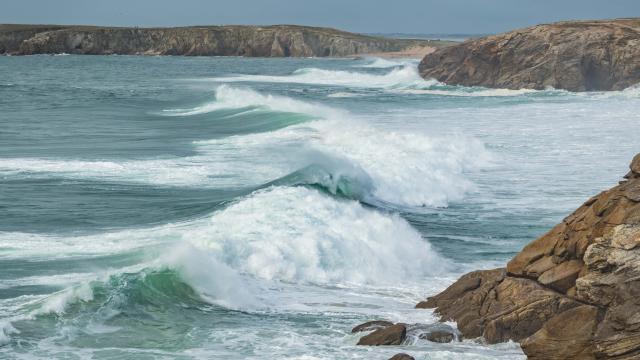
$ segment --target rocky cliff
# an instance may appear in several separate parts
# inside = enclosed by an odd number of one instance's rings
[[[473,272],[465,275],[443,292],[418,304],[417,308],[433,308],[444,320],[455,320],[461,333],[468,338],[483,337],[489,344],[511,340],[519,341],[529,359],[640,359],[640,153],[631,162],[631,170],[618,185],[591,198],[546,234],[529,244],[508,263],[506,268]]]
[[[640,19],[620,19],[605,21],[578,21],[541,25],[469,41],[433,52],[425,56],[419,66],[420,74],[426,78],[433,78],[449,84],[517,89],[523,88],[542,89],[549,87],[573,91],[620,90],[640,82]]]
[[[280,25],[260,27],[256,26],[208,26],[165,28],[125,28],[78,26],[34,25],[0,25],[0,54],[22,55],[63,53],[105,55],[110,54],[141,55],[244,56],[277,57],[319,57],[332,56],[337,57],[371,53],[396,52],[419,47],[439,47],[449,43],[436,41],[403,39],[393,39],[369,36],[345,32],[334,29],[288,25]]]

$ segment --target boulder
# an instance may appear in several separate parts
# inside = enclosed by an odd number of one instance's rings
[[[353,333],[369,331],[371,331],[385,328],[389,326],[393,325],[393,323],[388,321],[379,320],[375,320],[373,321],[369,321],[359,325],[355,326],[351,331]]]
[[[511,340],[519,341],[529,359],[640,359],[640,198],[635,198],[636,190],[640,185],[640,155],[635,155],[626,180],[590,199],[550,231],[528,245],[508,263],[506,269],[476,271],[465,275],[441,293],[417,304],[417,308],[433,308],[443,321],[456,321],[464,338],[483,337],[489,344]]]
[[[405,325],[401,324],[397,324],[376,330],[368,335],[364,336],[358,341],[357,345],[367,345],[371,346],[386,345],[400,345],[406,338],[406,329]]]
[[[391,360],[415,360],[415,358],[405,353],[399,353],[388,359]]]
[[[448,343],[452,342],[455,338],[455,334],[453,332],[441,330],[435,330],[422,335],[421,333],[420,338],[425,339],[432,342],[443,343]]]
[[[434,78],[447,84],[458,85],[516,89],[526,88],[535,89],[544,89],[548,87],[573,91],[620,90],[640,83],[640,19],[617,19],[596,21],[570,21],[540,25],[492,36],[467,41],[457,45],[440,49],[425,56],[419,66],[420,74],[425,78]]]

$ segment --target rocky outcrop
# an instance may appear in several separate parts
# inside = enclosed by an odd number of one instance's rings
[[[112,54],[135,55],[247,56],[266,57],[335,57],[374,53],[402,51],[419,47],[438,47],[447,43],[436,41],[382,38],[345,32],[334,29],[288,25],[261,26],[209,26],[166,28],[128,28],[104,27],[40,25],[0,25],[0,53],[13,55],[50,54],[60,53],[106,55]]]
[[[436,330],[422,335],[420,337],[421,339],[425,339],[432,342],[443,343],[448,343],[452,342],[455,338],[455,334],[453,332],[440,330]]]
[[[575,21],[541,25],[469,41],[439,50],[425,56],[419,66],[420,74],[426,78],[433,78],[452,85],[479,86],[516,89],[526,88],[541,89],[548,87],[573,91],[620,90],[640,82],[640,19],[620,19],[605,21]]]
[[[352,333],[372,331],[385,328],[393,325],[393,323],[388,321],[380,320],[376,320],[372,321],[369,321],[359,325],[355,326],[351,331]]]
[[[415,360],[415,358],[405,353],[399,353],[395,355],[392,357],[388,359],[390,360]]]
[[[397,324],[378,329],[360,339],[357,345],[367,345],[371,346],[388,345],[400,345],[406,338],[407,330],[405,324]]]
[[[483,337],[489,344],[511,340],[519,341],[529,359],[640,359],[640,153],[631,162],[631,170],[620,184],[590,199],[546,234],[529,244],[508,263],[506,268],[473,272],[465,275],[443,292],[418,304],[417,308],[433,308],[444,320],[455,320],[465,338]]]

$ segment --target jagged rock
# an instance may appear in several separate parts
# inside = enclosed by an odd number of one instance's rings
[[[387,327],[393,325],[393,323],[388,321],[379,320],[375,320],[373,321],[369,321],[359,325],[355,326],[351,331],[353,333],[359,332],[370,331],[386,328]]]
[[[440,49],[425,56],[419,66],[420,74],[426,78],[433,78],[449,84],[517,89],[525,88],[542,89],[549,87],[574,91],[619,90],[640,83],[640,19],[619,19],[596,21],[572,21],[541,25],[468,41],[451,47]]]
[[[311,27],[290,25],[258,26],[202,26],[167,28],[135,28],[47,25],[0,25],[0,54],[24,55],[57,53],[106,55],[115,54],[138,55],[243,56],[276,57],[301,57],[346,56],[373,53],[395,52],[418,48],[433,48],[447,45],[450,43],[428,40],[393,39],[350,33],[328,28]]]
[[[399,353],[388,359],[391,360],[415,360],[415,358],[405,353]]]
[[[434,330],[436,331],[432,331],[425,334],[421,334],[419,338],[425,339],[432,342],[443,343],[448,343],[452,342],[455,338],[455,334],[452,332],[441,330]]]
[[[630,177],[636,176],[640,176],[640,154],[637,154],[633,159],[631,164],[630,167],[631,173],[630,171],[631,176]]]
[[[640,185],[640,155],[635,155],[626,181],[590,199],[550,231],[528,245],[509,262],[506,269],[478,271],[467,274],[441,293],[417,304],[418,308],[436,308],[435,312],[444,320],[454,320],[465,338],[483,336],[488,343],[518,340],[529,359],[640,359],[640,199],[635,198],[635,191]]]
[[[562,262],[542,273],[538,278],[538,282],[544,285],[559,291],[565,293],[572,287],[575,285],[575,281],[583,267],[583,262],[579,260],[569,260],[571,261]]]
[[[522,341],[521,346],[529,358],[544,359],[595,359],[592,340],[597,323],[598,311],[596,307],[588,305],[582,305],[563,312],[547,321],[541,329],[531,336]]]
[[[441,293],[417,305],[418,308],[436,308],[436,313],[440,315],[443,320],[457,320],[458,328],[465,338],[474,338],[482,336],[491,343],[506,341],[510,339],[517,340],[523,339],[533,334],[541,328],[545,322],[554,316],[559,311],[563,311],[580,305],[579,303],[543,286],[536,282],[529,279],[507,277],[504,268],[485,271],[476,271],[463,276],[459,282],[468,283],[470,278],[480,280],[480,285],[474,289],[456,286],[457,282]]]
[[[401,324],[394,324],[396,325],[389,326],[385,328],[379,329],[361,338],[357,344],[358,345],[367,345],[371,346],[386,345],[400,345],[406,338],[406,329],[405,325]]]

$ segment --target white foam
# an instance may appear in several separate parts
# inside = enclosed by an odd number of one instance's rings
[[[182,278],[206,301],[231,309],[254,309],[260,307],[254,294],[257,292],[248,281],[240,276],[238,272],[218,260],[215,256],[204,249],[194,247],[188,242],[183,242],[175,247],[159,260],[159,264],[178,270]]]
[[[222,86],[216,92],[226,107],[232,98],[243,104],[261,104],[279,111],[295,111],[323,117],[323,121],[313,121],[270,132],[245,135],[195,142],[198,152],[195,156],[170,159],[117,161],[103,161],[29,159],[0,159],[0,174],[41,173],[57,173],[64,176],[106,179],[162,185],[213,187],[238,187],[259,185],[278,178],[323,159],[335,159],[327,170],[331,173],[344,169],[344,161],[350,163],[350,168],[364,171],[371,180],[371,193],[381,200],[399,205],[416,206],[445,206],[452,201],[458,201],[474,187],[466,178],[465,172],[484,167],[490,157],[482,144],[474,139],[462,136],[434,137],[425,134],[389,131],[383,128],[375,128],[343,111],[282,97],[263,95],[247,89],[238,89]]]
[[[416,66],[412,65],[406,65],[399,68],[395,68],[384,74],[377,74],[336,70],[331,70],[312,68],[299,69],[290,75],[283,76],[263,75],[243,75],[206,79],[204,80],[209,80],[225,82],[258,82],[281,83],[290,83],[324,85],[345,86],[363,88],[382,88],[386,89],[403,88],[427,88],[434,85],[439,84],[436,80],[425,80],[419,74]]]
[[[416,66],[419,60],[413,59],[390,59],[382,58],[373,57],[369,58],[366,58],[367,63],[363,64],[354,65],[354,67],[371,68],[386,68],[408,66]]]
[[[54,247],[42,248],[25,246],[23,250],[15,249],[4,256],[57,257],[121,253],[126,245],[132,248],[148,245],[186,244],[186,249],[170,250],[171,256],[162,259],[157,266],[183,267],[187,278],[198,284],[208,280],[205,276],[197,273],[198,267],[235,281],[225,267],[263,279],[318,283],[376,283],[440,272],[443,261],[407,222],[397,216],[382,213],[364,208],[357,201],[340,201],[314,190],[301,187],[277,187],[257,192],[206,219],[195,220],[179,225],[167,225],[151,228],[76,237],[47,237],[46,241]],[[69,298],[88,299],[88,294],[77,289],[54,298],[46,308],[52,311],[62,311]],[[221,283],[212,287],[209,293],[232,292]],[[207,249],[208,253],[200,254],[192,249],[193,245],[200,251]],[[67,246],[56,246],[60,242],[65,242]],[[217,265],[214,260],[225,266]]]
[[[463,136],[431,137],[423,134],[388,131],[376,128],[352,118],[341,118],[333,120],[316,121],[268,133],[256,134],[209,141],[198,142],[204,152],[221,147],[233,148],[239,153],[246,151],[258,153],[260,148],[269,149],[286,144],[289,151],[272,159],[272,166],[292,171],[310,163],[322,162],[335,175],[348,170],[355,173],[364,172],[371,181],[371,193],[380,200],[399,205],[440,207],[463,198],[466,193],[474,190],[474,186],[466,177],[465,173],[488,166],[492,158],[479,140]],[[343,164],[350,163],[351,171]],[[313,152],[324,156],[312,156]],[[337,159],[332,162],[325,159]]]
[[[300,101],[287,97],[259,93],[247,88],[237,88],[226,85],[219,85],[215,91],[215,100],[200,106],[188,109],[171,109],[163,110],[162,114],[168,116],[188,116],[202,114],[227,109],[238,109],[249,108],[264,109],[272,111],[297,113],[308,114],[317,117],[321,117],[336,114],[338,110],[317,104]]]
[[[52,313],[60,314],[64,313],[66,309],[69,305],[80,301],[85,302],[93,300],[94,294],[89,282],[83,282],[76,286],[70,287],[62,291],[49,296],[38,309],[31,313],[31,317],[38,315]]]
[[[10,342],[10,335],[19,333],[19,331],[13,326],[11,322],[7,321],[0,321],[0,346],[4,346]]]
[[[443,96],[466,97],[509,97],[527,95],[525,94],[539,93],[539,90],[529,89],[519,89],[515,90],[509,89],[499,89],[477,88],[469,88],[453,87],[450,89],[403,89],[395,90],[396,92],[401,93],[419,95],[436,95]]]
[[[184,238],[196,246],[210,249],[217,254],[220,260],[236,270],[264,279],[307,283],[384,283],[441,272],[446,266],[445,260],[439,257],[412,227],[398,216],[384,214],[364,208],[356,201],[337,201],[312,189],[277,187],[257,193],[213,215],[209,225],[187,233]]]
[[[337,92],[329,94],[328,93],[327,97],[332,98],[349,98],[363,96],[365,95],[363,94],[349,92]]]
[[[204,182],[210,176],[217,174],[211,173],[209,168],[200,164],[196,161],[191,162],[187,159],[164,159],[117,161],[92,161],[72,159],[9,158],[1,158],[0,163],[0,174],[7,175],[18,175],[22,173],[55,173],[65,176],[73,177],[124,180],[128,182],[142,182],[156,184],[183,185],[196,184]]]

